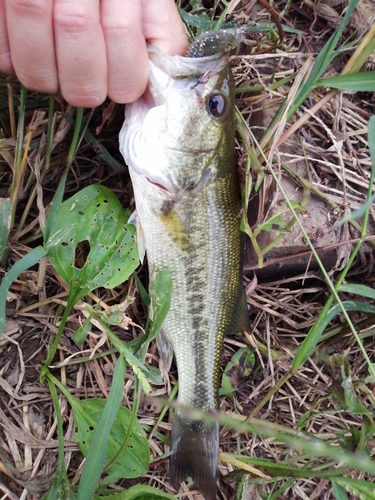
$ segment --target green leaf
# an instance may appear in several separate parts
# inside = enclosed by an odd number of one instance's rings
[[[335,498],[335,500],[349,500],[348,496],[346,494],[344,488],[343,488],[336,483],[336,481],[332,481],[332,488]]]
[[[10,198],[0,198],[0,262],[2,258],[7,244],[9,235],[11,223],[11,205]]]
[[[337,222],[337,226],[341,226],[345,223],[355,220],[364,216],[371,206],[372,204],[375,200],[375,194],[373,194],[370,198],[366,199],[368,200],[356,210],[352,211],[347,215],[341,219]]]
[[[120,356],[116,364],[112,381],[111,389],[108,398],[102,411],[91,442],[84,465],[78,491],[78,496],[80,500],[90,500],[95,491],[104,467],[106,456],[106,451],[108,447],[108,442],[112,426],[120,408],[122,396],[126,366],[124,357]]]
[[[324,46],[322,50],[320,50],[316,58],[312,69],[306,80],[301,87],[294,100],[290,110],[288,116],[292,116],[310,94],[323,73],[331,63],[338,53],[340,48],[337,48],[337,45],[358,1],[359,0],[351,0],[348,4],[343,18],[336,30]]]
[[[138,421],[134,422],[127,445],[117,457],[117,455],[121,447],[122,442],[128,431],[128,425],[131,418],[131,411],[123,406],[119,408],[113,424],[108,439],[105,461],[107,464],[116,457],[116,460],[110,465],[106,471],[108,475],[102,482],[102,484],[108,484],[116,482],[119,478],[135,478],[146,473],[149,465],[149,449],[147,440]],[[94,398],[89,399],[80,401],[74,400],[72,405],[75,423],[77,428],[74,441],[78,443],[81,451],[86,457],[94,438],[94,434],[106,405],[106,401],[102,399]]]
[[[358,92],[371,92],[375,91],[375,71],[370,71],[368,72],[356,73],[343,75],[339,75],[327,77],[318,80],[315,85],[317,87],[328,87],[343,90],[353,91]]]
[[[50,491],[46,493],[43,497],[44,500],[63,500],[61,499],[73,500],[77,500],[76,491],[77,488],[70,483],[67,473],[65,463],[63,424],[61,410],[56,389],[53,381],[49,377],[48,382],[56,415],[58,434],[58,460],[56,474],[53,485]]]
[[[159,271],[151,277],[149,292],[150,303],[148,311],[148,315],[149,323],[146,332],[145,338],[149,341],[153,340],[161,328],[170,308],[172,289],[172,280],[170,271],[166,270]]]
[[[234,392],[242,380],[250,375],[255,363],[255,357],[254,352],[249,346],[248,348],[244,347],[239,349],[233,355],[225,368],[222,378],[221,388],[219,390],[219,395],[227,395]]]
[[[45,227],[44,232],[44,242],[46,246],[51,234],[51,226],[58,216],[58,212],[63,198],[65,188],[67,173],[65,173],[60,180],[58,188],[55,194],[50,208],[47,215]]]
[[[370,314],[375,313],[375,306],[365,303],[354,301],[345,301],[340,305],[334,305],[324,316],[320,315],[318,319],[297,351],[294,357],[291,369],[293,373],[314,353],[316,346],[317,346],[326,327],[336,316],[342,312],[342,305],[346,311],[358,311],[368,313]]]
[[[372,161],[372,174],[374,174],[375,168],[375,115],[372,115],[369,120],[368,131],[368,138],[370,154]]]
[[[169,494],[163,492],[158,489],[145,485],[138,484],[124,491],[112,495],[100,496],[94,496],[94,500],[176,500],[176,497]]]
[[[286,220],[282,218],[280,214],[276,214],[261,224],[257,226],[257,232],[264,231],[275,231],[286,232],[285,229],[287,225],[288,224]]]
[[[366,285],[358,284],[352,284],[346,283],[348,284],[342,284],[339,289],[339,292],[346,292],[358,295],[375,300],[375,290],[372,288]]]
[[[61,477],[56,477],[53,486],[50,491],[49,491],[43,495],[42,500],[77,500],[76,492],[77,488],[71,484],[66,474],[65,476]]]
[[[106,288],[112,288],[126,281],[139,264],[136,242],[135,227],[126,223],[130,213],[123,209],[117,198],[111,190],[102,185],[92,185],[85,188],[62,204],[51,226],[51,237],[48,243],[48,253],[51,263],[57,271],[70,286],[69,302],[74,302],[96,288],[102,286]],[[84,244],[88,248],[87,256],[83,255],[82,263],[75,263],[77,254]]]
[[[39,260],[47,254],[47,250],[40,246],[33,249],[14,264],[10,269],[5,275],[1,283],[0,288],[0,334],[2,333],[5,323],[5,314],[6,302],[7,294],[12,283],[18,278],[20,274],[39,262]]]
[[[90,332],[92,328],[92,323],[93,313],[90,314],[90,315],[83,323],[75,332],[72,337],[73,342],[77,345],[82,345],[84,342],[87,336]]]
[[[348,477],[335,477],[332,483],[340,486],[353,495],[357,497],[361,500],[375,500],[375,492],[374,483],[371,481],[366,481],[357,479],[353,479]],[[346,497],[338,497],[340,500]]]

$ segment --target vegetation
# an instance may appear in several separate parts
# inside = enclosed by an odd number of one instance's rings
[[[374,184],[375,166],[375,9],[372,1],[320,2],[240,2],[180,1],[180,13],[192,38],[204,30],[241,23],[246,26],[246,40],[230,58],[238,93],[236,112],[238,167],[243,187],[242,231],[247,234],[244,273],[252,330],[226,339],[222,365],[221,410],[221,440],[219,498],[236,500],[290,498],[328,499],[375,498],[375,420],[375,296],[373,267],[375,240]],[[126,224],[133,207],[130,179],[118,151],[117,136],[123,120],[123,108],[110,102],[95,110],[74,109],[59,98],[26,91],[16,80],[0,78],[0,392],[0,490],[5,498],[143,499],[202,498],[189,481],[181,486],[185,493],[177,495],[169,481],[168,467],[170,419],[168,411],[177,392],[176,372],[161,373],[154,339],[170,306],[170,274],[160,273],[149,283],[147,268],[139,263],[134,226]]]

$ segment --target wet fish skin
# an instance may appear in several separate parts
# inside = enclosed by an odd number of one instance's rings
[[[150,91],[155,102],[151,104],[146,97],[128,107],[126,118],[120,137],[120,146],[129,167],[136,202],[138,233],[145,243],[151,277],[157,270],[169,269],[172,279],[172,297],[170,309],[157,340],[163,362],[168,370],[174,352],[178,368],[179,388],[178,402],[182,407],[175,412],[171,438],[171,481],[176,486],[189,475],[207,500],[215,500],[219,442],[219,426],[217,422],[194,420],[184,408],[194,408],[207,412],[215,412],[218,408],[219,369],[224,335],[242,330],[247,327],[248,316],[241,275],[241,240],[239,226],[240,197],[234,162],[234,85],[226,54],[197,59],[166,56],[152,47],[149,51],[150,63]],[[213,117],[210,101],[213,97],[223,104],[223,112]]]

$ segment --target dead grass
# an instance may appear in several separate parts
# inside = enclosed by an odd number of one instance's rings
[[[371,164],[367,139],[368,118],[374,113],[375,99],[371,93],[336,93],[326,100],[327,90],[317,89],[301,107],[291,123],[280,122],[271,163],[286,186],[289,198],[308,207],[301,215],[309,235],[332,278],[344,267],[359,236],[358,230],[348,223],[339,229],[334,223],[344,214],[361,206],[365,202]],[[6,326],[0,341],[0,489],[4,499],[38,499],[52,484],[57,464],[57,422],[48,386],[39,382],[39,371],[58,326],[67,295],[66,285],[45,259],[13,283],[8,297]],[[328,288],[297,226],[293,225],[265,256],[264,267],[258,269],[258,257],[251,248],[246,255],[244,277],[247,288],[252,330],[243,336],[226,338],[223,359],[223,369],[237,348],[251,346],[257,355],[250,377],[243,379],[240,370],[236,377],[237,388],[232,397],[221,398],[221,411],[239,418],[248,416],[280,379],[287,375],[295,352],[315,322],[327,299]],[[310,433],[333,445],[341,442],[354,451],[359,445],[356,437],[364,424],[362,416],[344,409],[340,397],[342,377],[333,356],[342,353],[348,361],[355,391],[360,401],[371,411],[375,387],[374,382],[367,382],[368,370],[359,349],[342,317],[338,316],[334,324],[330,325],[315,353],[257,414],[257,418]],[[243,45],[231,61],[237,87],[262,86],[264,91],[238,95],[238,108],[259,138],[292,86],[292,81],[272,90],[271,84],[309,67],[305,55],[317,53],[336,27],[341,5],[320,1],[318,10],[312,2],[291,3],[283,19],[284,24],[299,29],[301,33],[287,33],[282,46],[275,53],[252,55]],[[50,164],[46,165],[45,139],[47,132],[48,99],[29,92],[27,99],[24,130],[30,146],[17,188],[17,208],[6,254],[2,262],[1,275],[41,241],[46,212],[64,170],[72,136],[71,126],[64,116],[74,116],[74,110],[58,99],[55,104],[55,131]],[[106,397],[110,390],[116,355],[99,323],[94,323],[82,350],[70,339],[88,316],[81,303],[77,303],[68,321],[54,365],[54,373],[76,398]],[[161,408],[157,398],[168,398],[178,375],[172,371],[161,386],[152,385],[152,392],[140,405],[139,420],[149,432],[154,429],[150,447],[153,462],[147,475],[138,480],[174,494],[169,481],[166,437],[171,427],[168,414],[158,423]],[[89,184],[98,183],[111,187],[125,207],[134,208],[129,175],[116,172],[83,140],[68,176],[65,199]],[[327,467],[327,461],[296,452],[281,440],[244,433],[238,437],[224,428],[222,435],[222,451],[269,459],[276,463]],[[85,301],[104,310],[121,304],[121,323],[114,331],[126,342],[138,337],[145,325],[145,313],[134,280],[112,291],[101,289],[91,292]],[[0,128],[4,137],[0,140],[0,198],[9,197],[13,174],[19,86],[16,81],[1,79],[0,84]],[[277,498],[272,493],[285,485],[278,498],[335,499],[328,477],[301,477],[296,479],[259,480],[248,485],[243,498]],[[117,137],[123,118],[122,106],[102,107],[94,111],[89,130],[121,164]],[[265,168],[263,182],[250,204],[249,219],[253,228],[286,208],[269,172]],[[72,411],[64,397],[59,396],[64,427],[65,461],[71,483],[78,484],[82,465],[82,456],[73,440],[74,426]],[[371,208],[368,243],[364,244],[349,274],[349,280],[375,286],[373,273],[375,214]],[[373,363],[375,359],[374,317],[353,312],[351,316]],[[221,473],[219,499],[234,499],[239,477],[233,465],[223,462],[220,466]],[[250,10],[239,2],[234,2],[238,7],[238,17],[245,16],[250,23],[268,21],[269,14],[261,4]],[[134,375],[128,369],[122,404],[131,407],[134,399]],[[280,235],[280,228],[276,227],[259,235],[259,245],[264,248]],[[369,28],[371,16],[356,13],[362,24],[347,29],[348,37],[358,27],[360,36]],[[176,497],[197,500],[203,498],[189,485],[183,484],[183,493]],[[332,71],[340,71],[350,55],[349,49],[338,58]],[[145,360],[157,367],[160,361],[154,345]],[[238,146],[239,168],[244,166],[246,150],[240,140]],[[375,478],[355,470],[348,470],[349,477],[371,480]],[[285,2],[275,2],[274,7],[280,14],[286,6]],[[116,487],[124,489],[137,481],[128,479]],[[146,269],[139,269],[140,279],[147,285]],[[374,435],[364,448],[375,450]],[[290,213],[286,210],[282,217],[290,223]],[[254,184],[260,172],[252,171]],[[266,43],[255,34],[258,43]]]

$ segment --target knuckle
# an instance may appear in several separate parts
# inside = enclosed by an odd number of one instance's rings
[[[45,13],[47,12],[45,0],[12,0],[11,7],[13,11],[17,14],[22,15],[26,15],[29,17],[44,17]]]
[[[56,7],[53,14],[55,27],[69,33],[80,33],[88,31],[94,24],[94,19],[92,14],[90,11],[79,5],[68,2],[60,2]]]
[[[65,90],[62,90],[62,94],[65,100],[70,104],[74,106],[79,107],[92,108],[98,106],[103,103],[106,98],[106,89],[100,89],[94,86],[90,88],[83,87],[81,88],[74,88]]]

